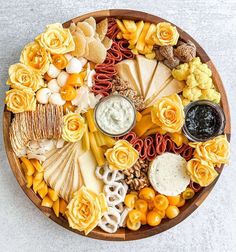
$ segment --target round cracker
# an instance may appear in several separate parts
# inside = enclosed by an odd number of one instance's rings
[[[84,36],[89,37],[94,37],[95,31],[91,25],[86,22],[78,22],[77,25],[77,29],[76,27],[77,32],[79,30],[83,32]]]
[[[83,35],[79,33],[78,33],[74,36],[73,37],[75,45],[75,50],[72,52],[70,53],[74,56],[78,57],[82,57],[85,53],[86,43],[87,45],[84,35]]]
[[[103,63],[106,57],[107,51],[104,45],[99,41],[95,39],[94,40],[89,43],[88,42],[88,47],[89,53],[87,57],[87,59],[95,63],[99,64]]]
[[[96,20],[92,17],[90,17],[84,20],[84,22],[85,22],[92,26],[95,32],[96,28]]]
[[[106,17],[105,19],[101,21],[97,24],[96,31],[101,41],[104,39],[107,33],[108,27],[108,20]]]

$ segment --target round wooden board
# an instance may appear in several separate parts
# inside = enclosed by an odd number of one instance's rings
[[[182,221],[187,217],[202,203],[213,188],[216,183],[219,177],[209,186],[203,189],[198,193],[182,207],[179,215],[175,219],[169,220],[163,220],[161,224],[157,227],[143,226],[137,231],[131,231],[127,229],[121,228],[114,234],[110,234],[103,231],[99,228],[96,228],[87,236],[92,238],[104,240],[113,240],[120,241],[141,239],[147,237],[160,233],[176,225]],[[78,234],[83,235],[83,233],[76,230],[71,229],[68,224],[67,220],[62,217],[57,218],[51,208],[41,207],[41,198],[35,194],[33,190],[26,187],[26,183],[23,172],[21,169],[20,162],[12,150],[9,138],[9,130],[12,117],[12,113],[6,110],[5,107],[3,118],[3,130],[4,140],[7,156],[12,170],[20,186],[32,202],[48,217],[60,225]],[[220,93],[222,98],[221,103],[226,116],[226,122],[225,133],[230,141],[231,128],[229,107],[225,91],[220,77],[214,65],[206,53],[194,39],[184,31],[177,27],[181,38],[185,41],[190,40],[195,43],[197,49],[197,53],[203,62],[207,64],[212,71],[213,82]],[[166,20],[150,14],[142,12],[130,10],[113,9],[111,10],[105,10],[93,12],[75,18],[65,23],[64,22],[64,27],[68,27],[71,22],[75,22],[81,21],[91,16],[93,16],[98,21],[106,17],[115,17],[128,19],[141,20],[154,23],[158,23]],[[218,171],[221,173],[223,166]]]

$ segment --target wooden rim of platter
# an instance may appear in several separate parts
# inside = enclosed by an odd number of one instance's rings
[[[163,220],[161,224],[155,227],[143,226],[137,231],[132,231],[127,229],[121,228],[114,234],[110,234],[103,231],[97,227],[87,235],[89,237],[102,240],[124,241],[140,239],[160,233],[171,228],[179,223],[189,216],[194,211],[195,211],[208,195],[215,185],[219,177],[209,186],[204,188],[199,192],[181,208],[180,214],[176,218],[169,220]],[[33,190],[26,187],[26,181],[18,159],[12,149],[9,137],[9,130],[12,118],[12,112],[7,111],[5,106],[3,117],[3,131],[5,147],[10,166],[20,186],[31,201],[48,217],[55,222],[71,231],[84,236],[84,233],[70,228],[66,219],[61,216],[60,217],[56,217],[52,209],[41,206],[41,199]],[[221,105],[226,116],[226,122],[225,133],[230,142],[231,130],[230,113],[226,93],[221,79],[214,65],[207,54],[193,38],[177,26],[181,39],[185,41],[190,40],[197,46],[197,55],[201,58],[202,62],[206,63],[212,71],[212,78],[217,90],[221,93]],[[108,17],[113,17],[137,20],[143,20],[148,22],[157,23],[167,21],[157,16],[142,12],[133,10],[119,9],[112,9],[110,10],[104,10],[88,13],[75,18],[64,23],[64,27],[68,27],[72,21],[76,23],[92,16],[98,21]],[[221,173],[223,168],[223,164],[217,172]]]

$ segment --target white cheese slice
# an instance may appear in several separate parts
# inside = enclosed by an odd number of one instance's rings
[[[179,81],[175,79],[172,79],[171,81],[167,83],[167,84],[160,92],[152,101],[148,106],[152,106],[157,100],[163,97],[168,96],[173,94],[182,92],[185,85],[186,84],[182,81]]]
[[[83,180],[79,170],[79,166],[77,161],[78,157],[84,153],[82,146],[82,141],[79,141],[75,143],[67,143],[66,145],[56,152],[51,152],[47,156],[47,160],[43,163],[44,173],[44,179],[48,185],[58,193],[60,197],[68,202],[70,198],[72,193],[77,190],[82,186]]]
[[[130,87],[137,91],[138,95],[141,95],[141,87],[138,74],[137,67],[138,69],[136,60],[132,60],[124,60],[117,64],[116,63],[116,67],[118,74],[121,78],[129,83]]]
[[[186,167],[187,163],[185,159],[179,155],[174,154],[170,153],[164,153],[154,159],[149,168],[148,176],[151,184],[156,191],[167,196],[175,196],[179,194],[184,191],[190,182],[190,178],[186,172]]]
[[[149,88],[145,97],[145,102],[148,104],[152,101],[159,92],[164,88],[166,84],[169,80],[168,80],[171,76],[171,70],[161,62],[159,62],[157,66],[149,87]]]
[[[141,86],[142,95],[145,97],[148,90],[157,64],[157,60],[153,59],[147,59],[145,56],[139,55],[136,56],[137,61],[139,78]]]
[[[78,158],[78,161],[85,186],[89,189],[98,194],[102,192],[103,190],[103,182],[96,177],[95,174],[95,170],[97,166],[97,163],[93,154],[91,150],[90,150],[86,152]]]

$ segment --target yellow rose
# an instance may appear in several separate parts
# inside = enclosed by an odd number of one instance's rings
[[[211,140],[204,142],[193,142],[188,144],[192,147],[195,148],[194,156],[205,160],[208,162],[212,162],[216,166],[220,167],[221,164],[227,164],[229,160],[229,156],[230,146],[225,135],[220,135]]]
[[[169,23],[165,22],[161,22],[156,25],[157,30],[156,32],[157,38],[157,45],[163,46],[168,45],[176,45],[179,37],[179,34],[176,28]]]
[[[36,42],[31,42],[25,46],[22,52],[21,51],[20,62],[22,63],[33,68],[33,69],[38,71],[42,75],[46,73],[49,67],[50,61],[50,56],[47,51],[43,48]]]
[[[7,84],[11,86],[13,88],[24,90],[25,88],[29,88],[34,92],[44,86],[44,82],[41,75],[37,72],[35,71],[31,68],[23,64],[19,63],[13,65],[11,65],[9,69],[9,79],[7,82]]]
[[[164,130],[171,133],[175,132],[179,132],[183,126],[184,122],[184,112],[182,102],[180,97],[176,94],[169,96],[158,99],[156,103],[153,106],[151,112],[152,122],[156,124],[162,128]]]
[[[191,178],[192,181],[198,183],[199,185],[204,187],[207,186],[213,182],[218,175],[218,174],[214,168],[214,166],[213,164],[202,159],[196,158],[194,158],[187,162],[187,172]]]
[[[63,117],[63,123],[62,136],[65,141],[74,142],[79,141],[82,137],[86,129],[86,126],[84,118],[78,113],[75,113],[71,112],[69,113]]]
[[[69,29],[64,29],[60,23],[56,23],[54,24],[48,25],[45,32],[37,36],[35,40],[39,42],[39,44],[52,54],[64,54],[68,52],[74,51],[75,47],[74,41]]]
[[[138,151],[132,147],[132,146],[128,141],[124,140],[120,140],[116,142],[114,147],[107,150],[105,154],[106,157],[109,164],[109,167],[114,170],[122,170],[130,168],[135,164],[138,159],[139,155]]]
[[[76,229],[80,231],[84,231],[86,235],[96,227],[98,223],[102,216],[102,214],[108,210],[104,194],[102,193],[98,195],[90,190],[83,186],[78,191],[73,194],[73,198],[70,201],[67,207],[66,215],[68,219],[69,225],[71,228]]]
[[[10,90],[6,92],[5,102],[8,110],[14,113],[18,113],[26,111],[34,111],[36,108],[36,100],[34,94],[34,92],[29,89],[20,90],[18,89],[10,89]]]

